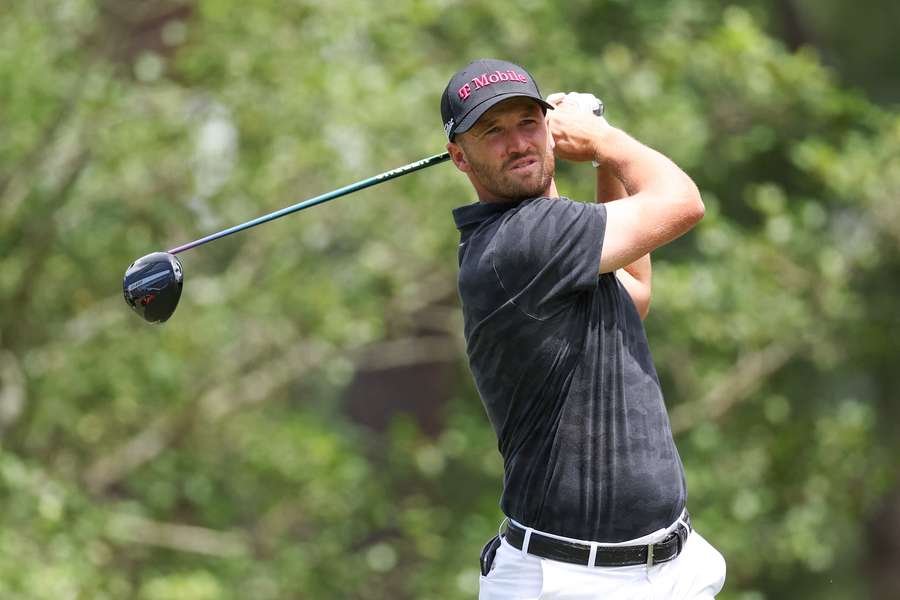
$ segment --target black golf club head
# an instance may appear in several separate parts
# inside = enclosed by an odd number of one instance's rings
[[[125,273],[123,287],[125,300],[137,314],[150,323],[162,323],[169,319],[175,310],[179,301],[183,285],[183,271],[179,260],[172,254],[164,252],[156,252],[140,258],[130,265]]]

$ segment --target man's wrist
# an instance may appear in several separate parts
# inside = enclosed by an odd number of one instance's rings
[[[600,167],[603,161],[599,156],[599,152],[601,147],[600,141],[595,142],[594,154],[594,158],[592,162],[593,167],[598,168]],[[597,136],[598,139],[602,137],[603,133],[603,128],[609,127],[608,123],[602,115],[598,115],[598,119],[602,122],[602,127],[600,131]]]
[[[600,117],[602,125],[595,137],[592,163],[595,167],[599,167],[603,163],[610,159],[610,149],[615,143],[616,134],[621,131],[608,124],[604,117]]]
[[[609,126],[604,117],[605,107],[602,101],[595,98],[596,102],[593,112],[598,118],[602,120],[604,124]],[[602,162],[598,160],[592,160],[592,164],[594,168],[599,168]]]

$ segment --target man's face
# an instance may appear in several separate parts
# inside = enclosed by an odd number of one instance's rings
[[[515,201],[545,195],[550,186],[555,169],[552,143],[541,106],[529,98],[516,97],[499,103],[483,115],[474,126],[465,133],[457,135],[448,147],[458,168],[467,173],[482,201]]]

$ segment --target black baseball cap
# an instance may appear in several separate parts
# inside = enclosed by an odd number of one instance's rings
[[[441,102],[441,113],[445,131],[450,142],[455,134],[463,133],[470,129],[486,111],[498,103],[511,97],[525,97],[532,98],[541,105],[545,112],[554,107],[542,99],[536,83],[528,71],[522,67],[510,62],[493,59],[481,59],[472,62],[454,75],[450,80],[442,95]]]

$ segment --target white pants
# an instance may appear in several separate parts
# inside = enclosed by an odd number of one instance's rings
[[[676,559],[648,567],[644,565],[620,567],[589,567],[546,559],[523,553],[503,540],[497,551],[492,568],[488,575],[480,578],[479,600],[584,600],[592,599],[613,600],[712,600],[724,585],[726,570],[725,560],[720,553],[694,530],[689,536],[684,548]]]

